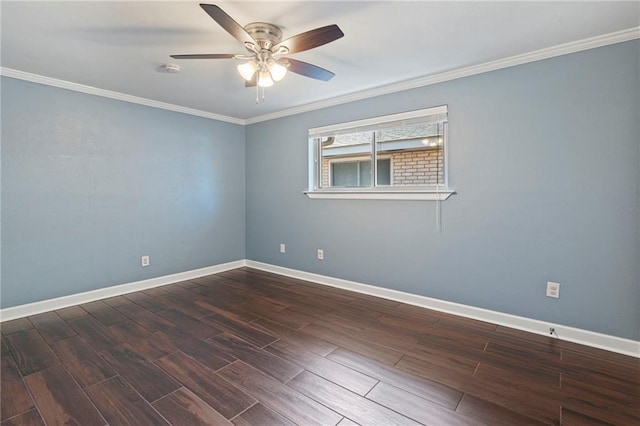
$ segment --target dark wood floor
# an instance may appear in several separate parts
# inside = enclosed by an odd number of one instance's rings
[[[438,425],[571,425],[640,425],[640,363],[638,359],[404,304],[244,268],[215,275],[2,323],[2,370],[1,425],[81,424],[182,425],[375,425],[417,424]]]

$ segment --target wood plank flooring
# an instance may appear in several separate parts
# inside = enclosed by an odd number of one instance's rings
[[[447,314],[246,268],[231,271],[2,323],[1,404],[0,426],[77,424],[270,426],[275,425],[508,425],[640,425],[640,359]]]

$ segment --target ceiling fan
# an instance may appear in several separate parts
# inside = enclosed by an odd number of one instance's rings
[[[236,22],[218,6],[209,4],[200,4],[204,11],[225,30],[243,44],[250,54],[201,54],[169,55],[175,59],[238,59],[247,61],[237,67],[239,72],[245,80],[245,85],[249,87],[253,86],[268,87],[285,77],[287,70],[307,77],[327,81],[334,76],[332,72],[312,64],[286,57],[284,55],[305,51],[331,42],[343,37],[343,33],[337,25],[329,25],[305,32],[283,40],[281,28],[273,24],[261,22],[250,23],[243,27]]]

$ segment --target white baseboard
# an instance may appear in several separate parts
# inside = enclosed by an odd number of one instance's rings
[[[162,286],[196,278],[246,266],[245,259],[169,275],[103,288],[61,297],[31,303],[8,308],[0,309],[0,322],[11,320],[89,302],[130,293],[151,288]]]
[[[246,266],[257,269],[277,274],[379,297],[483,321],[537,334],[549,336],[549,328],[553,327],[558,338],[564,340],[640,358],[640,342],[581,329],[475,307],[436,299],[356,282],[282,267],[250,260],[246,260]]]
[[[245,259],[169,275],[95,290],[3,309],[0,309],[0,322],[11,320],[106,298],[170,284],[230,270],[245,266],[281,275],[348,290],[435,310],[492,323],[541,335],[548,335],[549,328],[553,327],[558,338],[577,343],[640,358],[640,342],[590,331],[475,307],[436,299],[375,286],[249,260]]]

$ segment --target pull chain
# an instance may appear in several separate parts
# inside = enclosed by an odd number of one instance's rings
[[[256,104],[259,104],[260,102],[260,87],[256,85]],[[265,89],[263,86],[262,91],[262,96],[261,98],[263,102],[265,99]]]

